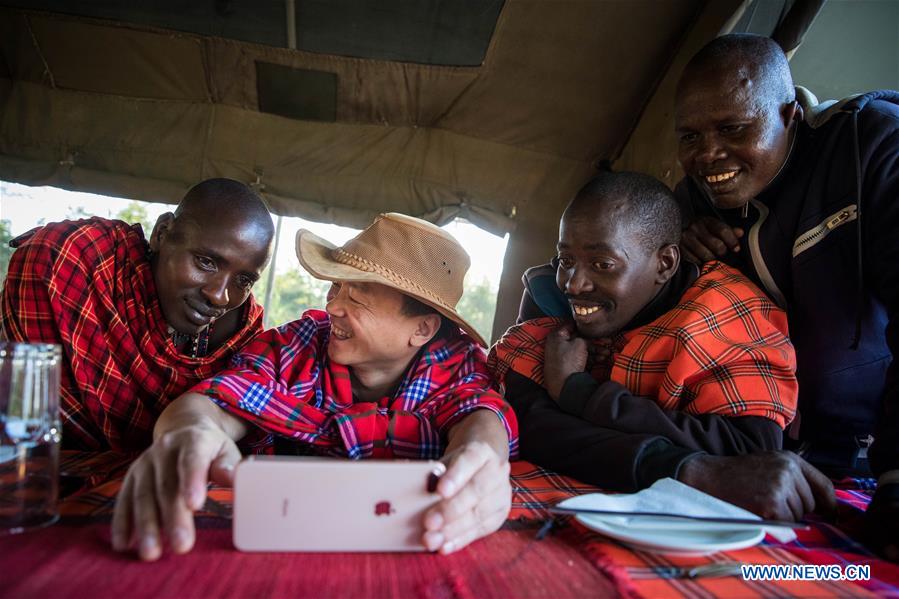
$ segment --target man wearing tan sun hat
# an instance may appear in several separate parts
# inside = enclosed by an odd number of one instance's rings
[[[463,279],[471,261],[454,237],[430,223],[398,213],[382,214],[363,232],[339,248],[303,229],[297,233],[297,255],[304,268],[317,278],[332,281],[325,310],[308,310],[300,319],[261,334],[235,356],[229,369],[207,380],[173,402],[159,418],[154,433],[155,443],[132,465],[117,501],[113,527],[113,547],[124,551],[137,539],[141,559],[156,560],[162,553],[160,523],[138,515],[165,513],[165,534],[174,553],[189,551],[194,541],[192,512],[204,504],[207,479],[229,483],[240,454],[235,443],[255,429],[279,439],[279,447],[291,444],[294,451],[352,458],[442,458],[448,467],[436,490],[444,499],[426,514],[422,542],[427,549],[450,553],[497,529],[504,521],[511,505],[508,458],[517,451],[517,424],[513,411],[496,391],[486,365],[482,338],[455,309],[463,289]]]
[[[463,292],[463,279],[470,265],[469,256],[452,235],[429,222],[398,213],[382,214],[367,230],[340,248],[306,230],[300,230],[296,237],[296,253],[301,264],[314,278],[345,283],[372,283],[388,286],[402,293],[409,300],[422,303],[455,323],[483,347],[487,345],[479,333],[454,309]]]

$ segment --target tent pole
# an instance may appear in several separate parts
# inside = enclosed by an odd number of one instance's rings
[[[279,247],[283,220],[283,216],[278,216],[276,228],[274,248],[267,278],[266,289],[263,305],[266,308],[264,314],[264,328],[268,328],[270,324],[270,310],[268,309],[271,305],[276,263]]]
[[[295,7],[295,0],[285,0],[286,16],[286,25],[288,48],[295,50],[296,48],[296,30]]]
[[[272,260],[267,277],[266,291],[263,304],[266,307],[270,307],[273,291],[274,280],[276,261],[278,254],[283,221],[283,216],[278,215],[275,237],[275,244],[273,250]],[[286,18],[286,27],[288,46],[291,49],[296,49],[295,5],[294,0],[285,0]],[[270,310],[264,311],[264,327],[268,328],[270,324]]]

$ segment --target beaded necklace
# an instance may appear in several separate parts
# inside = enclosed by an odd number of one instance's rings
[[[209,338],[212,332],[212,322],[196,335],[181,333],[169,326],[169,333],[172,341],[177,349],[187,344],[188,351],[181,351],[192,358],[197,358],[204,357],[208,354]]]

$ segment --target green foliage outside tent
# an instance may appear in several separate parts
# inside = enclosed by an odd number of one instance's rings
[[[11,223],[7,220],[0,220],[0,288],[5,280],[12,249],[9,246],[9,242],[12,238],[11,229]]]
[[[312,309],[322,309],[326,302],[327,293],[330,283],[317,280],[300,270],[298,265],[297,270],[278,273],[274,278],[271,297],[266,307],[266,327],[276,327],[300,317],[305,310]],[[254,286],[253,292],[257,300],[263,304],[266,300],[268,277],[268,269],[262,275],[260,282]]]
[[[489,342],[492,330],[498,289],[485,278],[479,282],[473,283],[466,280],[463,295],[459,302],[457,309],[475,328]]]
[[[151,219],[144,204],[134,201],[130,202],[113,217],[128,223],[136,223],[141,224],[145,236],[149,237],[152,231],[153,226],[155,223],[155,219]]]

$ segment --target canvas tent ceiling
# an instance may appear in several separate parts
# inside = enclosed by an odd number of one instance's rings
[[[284,48],[267,14],[277,15],[281,2],[209,2],[210,7],[227,7],[216,28],[193,34],[203,15],[149,9],[136,18],[128,2],[29,2],[0,8],[0,179],[156,201],[176,202],[190,185],[207,177],[226,176],[259,186],[275,213],[361,227],[381,211],[399,211],[444,223],[460,215],[495,233],[513,232],[500,294],[497,327],[504,327],[515,313],[523,267],[545,260],[554,245],[558,215],[574,190],[603,162],[622,157],[623,164],[651,172],[659,166],[647,162],[655,134],[651,128],[625,149],[644,108],[657,103],[658,122],[665,121],[665,101],[653,96],[660,84],[671,86],[669,68],[717,33],[741,4],[738,0],[486,0],[472,3],[495,11],[471,29],[468,47],[485,38],[482,63],[470,66],[425,63],[439,54],[439,47],[414,56],[423,62],[329,54]],[[329,20],[331,45],[323,47],[364,54],[381,46],[357,43],[361,24],[350,13],[345,22]],[[417,3],[395,1],[376,3],[395,17]],[[435,9],[420,16],[419,24],[448,17]],[[321,4],[296,0],[297,13]],[[284,102],[284,94],[296,94],[296,102]],[[111,15],[131,22],[95,17]]]
[[[69,187],[113,190],[123,184],[129,198],[177,200],[188,185],[209,176],[227,176],[246,181],[261,180],[275,212],[360,225],[385,208],[420,215],[466,206],[475,221],[499,233],[513,225],[504,219],[538,197],[552,197],[583,178],[595,161],[616,155],[646,98],[702,2],[686,2],[506,2],[482,66],[474,67],[437,66],[319,54],[54,14],[5,11],[3,21],[4,56],[13,76],[3,123],[3,154],[19,164],[3,166],[13,180],[46,180]],[[262,63],[337,75],[336,123],[290,119],[258,112],[257,67]]]

